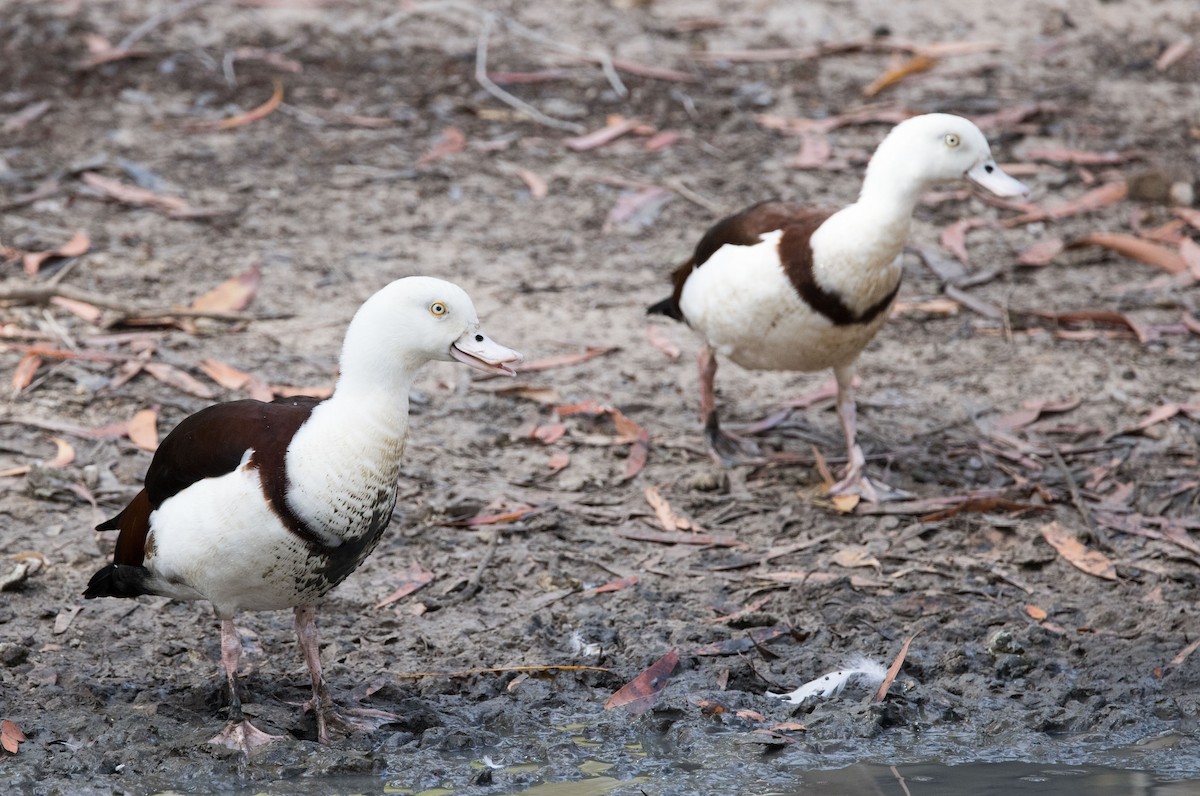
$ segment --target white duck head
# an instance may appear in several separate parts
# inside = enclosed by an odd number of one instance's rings
[[[921,192],[934,183],[966,178],[1001,197],[1011,197],[1029,194],[1029,189],[1025,185],[1002,171],[994,161],[986,138],[976,125],[964,118],[950,114],[934,113],[910,118],[895,126],[877,149],[869,163],[860,199],[868,199],[875,193],[894,196],[898,192],[911,197],[914,202]]]
[[[514,375],[513,367],[522,360],[520,353],[492,341],[481,329],[474,305],[466,292],[453,283],[430,277],[414,276],[395,280],[370,297],[356,313],[347,331],[340,359],[341,371],[338,388],[373,384],[386,388],[407,387],[416,371],[428,361],[459,361],[484,372]]]

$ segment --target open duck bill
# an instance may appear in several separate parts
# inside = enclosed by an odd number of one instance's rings
[[[989,159],[978,164],[966,172],[967,179],[998,196],[1007,198],[1028,195],[1031,191],[1026,185],[1012,177],[1000,169],[993,160]]]
[[[449,353],[452,358],[478,370],[488,373],[515,376],[514,366],[522,362],[522,355],[493,341],[477,329],[468,330],[450,346]]]

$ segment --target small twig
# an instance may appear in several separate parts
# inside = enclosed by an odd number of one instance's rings
[[[492,12],[481,12],[482,25],[477,43],[475,74],[477,82],[489,93],[501,101],[526,114],[533,120],[543,125],[578,134],[584,133],[585,129],[582,125],[548,116],[529,104],[497,85],[487,74],[488,42],[497,17]]]
[[[211,1],[212,0],[184,0],[173,7],[152,16],[137,26],[131,31],[115,46],[114,51],[127,51],[137,42],[160,25],[177,18]]]
[[[906,784],[904,778],[895,766],[893,765],[889,767],[891,772],[898,782],[905,796],[911,796],[911,793]]]
[[[56,297],[82,302],[119,313],[120,319],[137,318],[147,319],[170,318],[204,318],[235,322],[261,320],[269,316],[263,316],[237,312],[199,310],[181,307],[175,308],[141,308],[126,301],[114,299],[62,284],[7,285],[0,282],[0,302],[39,305],[46,304]],[[271,318],[288,317],[273,314]]]
[[[448,672],[432,672],[398,673],[393,674],[394,677],[403,678],[459,677],[473,676],[480,674],[497,674],[513,672],[583,671],[610,672],[609,668],[580,665],[531,665],[527,666],[493,667],[489,668],[460,670]]]
[[[1063,475],[1073,504],[1083,519],[1095,544],[1108,550],[1113,550],[1106,532],[1095,522],[1087,506],[1082,497],[1077,483],[1065,461],[1057,445],[1051,440],[1047,438],[1045,441],[1053,459]]]
[[[500,533],[498,529],[493,528],[488,546],[475,572],[461,591],[443,601],[438,601],[436,605],[438,609],[444,608],[464,602],[475,596],[480,590],[482,577],[494,557],[498,544]],[[434,607],[428,600],[429,607]]]
[[[670,179],[664,181],[663,185],[686,200],[716,215],[724,215],[727,211],[723,206],[691,189],[679,179]]]

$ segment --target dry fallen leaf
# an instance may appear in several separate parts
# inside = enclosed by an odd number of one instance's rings
[[[25,353],[18,362],[11,379],[14,395],[28,387],[32,382],[43,361],[42,357],[33,353]]]
[[[569,148],[578,152],[586,151],[600,147],[632,131],[642,124],[636,119],[624,119],[617,117],[605,127],[587,134],[572,138],[564,139],[564,144]]]
[[[261,280],[261,264],[255,263],[250,269],[243,273],[226,280],[216,287],[200,296],[190,305],[193,310],[208,312],[241,312],[252,302]]]
[[[634,585],[640,580],[637,576],[629,576],[616,579],[581,593],[589,595],[614,592],[619,591]]]
[[[1071,242],[1070,248],[1092,245],[1100,246],[1158,268],[1172,274],[1182,273],[1188,269],[1187,264],[1179,253],[1160,244],[1128,234],[1120,233],[1098,232],[1086,235]]]
[[[1162,72],[1165,71],[1190,52],[1194,44],[1193,39],[1189,36],[1185,36],[1165,48],[1156,61],[1155,66],[1156,71]]]
[[[519,178],[525,183],[528,188],[533,199],[539,200],[547,196],[549,188],[547,182],[534,172],[526,168],[519,168],[516,173]]]
[[[647,324],[646,329],[647,338],[651,345],[660,351],[672,361],[678,360],[681,356],[681,351],[675,343],[670,340],[663,328],[655,324]]]
[[[1050,238],[1038,242],[1021,251],[1018,255],[1018,263],[1025,266],[1043,266],[1048,265],[1066,248],[1063,240],[1056,238]]]
[[[199,366],[206,375],[222,387],[229,390],[245,390],[253,399],[268,402],[273,401],[273,394],[269,385],[261,379],[231,366],[221,361],[209,358],[200,361]]]
[[[828,162],[832,156],[833,152],[832,146],[826,135],[813,133],[802,136],[800,150],[787,164],[792,167],[799,169],[813,169],[818,168]]]
[[[244,113],[218,121],[193,122],[183,128],[192,132],[211,132],[235,129],[266,117],[276,110],[282,103],[284,96],[284,87],[282,81],[274,79],[274,89],[270,98],[260,105]]]
[[[459,128],[451,126],[443,129],[431,149],[419,158],[415,165],[419,167],[423,166],[447,156],[464,151],[466,147],[466,136]]]
[[[52,468],[63,468],[68,466],[73,463],[76,457],[75,449],[65,440],[59,437],[51,437],[56,446],[56,454],[54,458],[46,462],[45,465]]]
[[[966,236],[969,231],[978,227],[986,226],[991,223],[989,219],[975,217],[977,218],[964,218],[954,222],[945,228],[942,235],[942,245],[956,257],[963,265],[969,264],[969,254],[966,247]]]
[[[180,197],[168,196],[102,176],[98,173],[87,171],[80,174],[80,179],[91,188],[121,203],[152,208],[171,214],[185,212],[191,208],[188,202]]]
[[[138,411],[128,424],[127,433],[131,441],[140,449],[152,452],[156,450],[158,446],[157,418],[158,414],[156,409],[144,409]]]
[[[432,571],[426,569],[420,564],[414,561],[409,568],[401,577],[401,584],[389,595],[374,606],[377,609],[385,607],[418,590],[432,581],[434,576]]]
[[[1048,613],[1043,609],[1035,605],[1029,604],[1024,607],[1026,612],[1030,617],[1039,622],[1044,620],[1048,617]]]
[[[566,468],[570,463],[570,455],[565,451],[556,451],[547,459],[547,466],[552,473],[556,473]]]
[[[656,487],[651,486],[644,489],[644,496],[647,502],[654,510],[659,523],[666,531],[689,530],[698,531],[702,530],[685,518],[675,513],[672,509],[668,501],[664,498]]]
[[[618,347],[596,346],[587,346],[583,352],[576,354],[559,355],[521,364],[517,368],[520,373],[547,370],[582,363],[597,357],[617,351]]]
[[[1034,399],[1023,401],[1021,410],[1002,416],[993,421],[993,426],[1007,430],[1019,429],[1029,425],[1039,419],[1043,414],[1068,412],[1076,408],[1082,403],[1082,399],[1076,395],[1060,399]]]
[[[832,557],[832,562],[840,566],[848,568],[865,567],[871,567],[881,571],[882,566],[878,559],[865,547],[853,547],[840,549]]]
[[[146,362],[143,366],[144,371],[159,381],[182,391],[200,398],[210,400],[215,397],[215,393],[210,387],[184,371],[172,365],[161,362]]]
[[[1106,555],[1094,550],[1090,550],[1057,522],[1051,522],[1041,527],[1041,534],[1069,563],[1084,572],[1108,580],[1117,580],[1115,565]]]
[[[7,751],[12,754],[17,754],[19,750],[19,743],[27,740],[25,735],[15,723],[8,719],[4,719],[0,721],[0,745]]]
[[[932,68],[938,63],[938,59],[924,52],[917,52],[903,62],[896,63],[862,90],[863,96],[874,97],[888,87],[911,75],[927,71]]]
[[[1030,160],[1072,164],[1085,166],[1116,165],[1141,158],[1142,154],[1134,151],[1126,152],[1109,151],[1105,152],[1096,152],[1076,150],[1065,148],[1053,148],[1047,147],[1030,149],[1024,153],[1024,157]]]
[[[664,687],[679,663],[678,651],[672,649],[648,668],[609,697],[603,705],[606,710],[626,705],[634,716],[646,711],[652,705],[654,700]]]
[[[560,423],[551,423],[537,426],[531,433],[531,436],[546,445],[553,444],[565,436],[567,430],[564,424]]]
[[[26,274],[30,276],[36,276],[44,262],[53,258],[66,258],[79,256],[89,251],[91,243],[89,236],[81,230],[75,232],[71,239],[54,250],[27,253],[22,257],[23,267]]]
[[[877,703],[882,701],[886,696],[905,659],[911,644],[915,637],[915,634],[906,640],[896,658],[890,666],[884,679],[872,700]]]

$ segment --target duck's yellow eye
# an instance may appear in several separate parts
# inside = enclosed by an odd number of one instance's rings
[[[441,302],[436,302],[430,305],[429,310],[435,317],[441,317],[447,314],[448,310],[447,306]]]
[[[960,145],[960,138],[957,134],[951,133],[947,133],[944,139],[945,144],[952,149]]]

